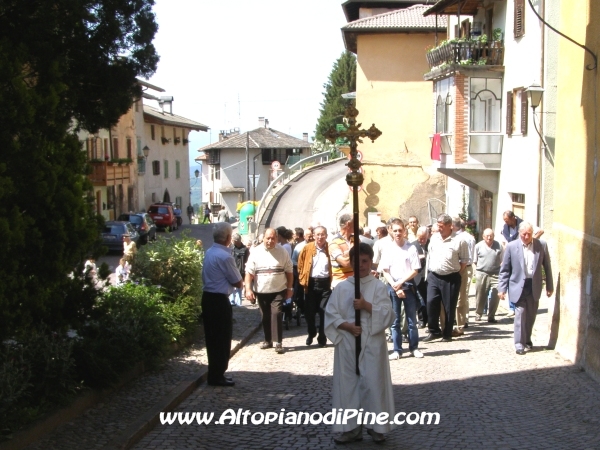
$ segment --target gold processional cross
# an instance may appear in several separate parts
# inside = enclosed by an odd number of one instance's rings
[[[347,165],[351,171],[347,174],[346,179],[347,184],[352,187],[353,201],[354,242],[357,246],[360,242],[358,238],[359,234],[358,188],[363,184],[364,178],[361,170],[362,162],[357,157],[357,147],[358,143],[363,143],[362,138],[368,138],[373,142],[383,133],[373,125],[368,130],[360,129],[361,123],[356,124],[356,118],[360,112],[352,105],[348,105],[345,111],[346,125],[346,129],[338,131],[336,128],[330,128],[323,136],[334,144],[341,138],[349,142],[351,158]],[[354,258],[355,298],[360,299],[359,255],[357,251]],[[360,375],[358,362],[361,350],[361,338],[360,335],[356,337],[356,374]],[[360,310],[355,310],[355,325],[360,326]]]

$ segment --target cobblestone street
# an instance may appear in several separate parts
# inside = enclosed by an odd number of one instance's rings
[[[512,321],[501,311],[498,324],[472,321],[464,336],[450,343],[436,342],[420,345],[425,359],[407,357],[391,362],[396,412],[439,412],[439,425],[401,425],[388,435],[387,448],[416,449],[450,448],[461,449],[503,448],[562,449],[588,449],[600,447],[600,421],[597,412],[600,407],[600,392],[595,381],[553,351],[543,349],[548,337],[539,331],[534,336],[534,350],[523,357],[516,355],[512,343]],[[331,381],[333,358],[333,347],[305,346],[305,327],[293,327],[283,335],[286,354],[278,355],[272,350],[259,350],[262,332],[258,332],[249,344],[231,360],[229,373],[237,383],[234,388],[216,388],[204,384],[175,409],[184,412],[215,412],[215,422],[220,414],[229,408],[263,412],[293,411],[326,413],[331,411]],[[213,425],[159,425],[133,448],[140,449],[179,449],[290,448],[307,449],[335,447],[330,425]],[[376,448],[371,439],[364,431],[364,442],[352,444],[349,448]],[[539,324],[544,326],[546,310],[540,309]]]

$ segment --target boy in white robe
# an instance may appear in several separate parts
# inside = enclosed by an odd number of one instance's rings
[[[347,420],[345,424],[333,424],[333,431],[343,433],[334,439],[336,443],[344,443],[362,440],[362,423],[366,426],[368,432],[376,442],[383,442],[386,438],[382,433],[390,432],[395,425],[388,423],[381,425],[374,422],[373,417],[381,413],[388,413],[388,422],[394,419],[395,410],[385,331],[392,323],[394,318],[392,307],[385,285],[371,274],[373,251],[369,244],[360,243],[359,267],[361,299],[355,299],[354,286],[355,278],[351,277],[339,284],[333,291],[326,308],[325,317],[325,334],[335,345],[333,381],[333,408],[347,410],[356,410],[358,414]],[[355,337],[361,335],[361,350],[359,360],[360,375],[356,375]],[[361,326],[355,326],[355,309],[359,309],[361,314]],[[355,256],[355,247],[350,251],[351,261]],[[365,419],[365,413],[375,413],[368,416],[368,423]]]

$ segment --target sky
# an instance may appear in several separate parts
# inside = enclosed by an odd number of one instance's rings
[[[326,83],[334,63],[345,49],[340,28],[346,24],[340,0],[305,0],[301,1],[281,0],[156,0],[154,10],[159,29],[153,42],[160,57],[157,72],[147,81],[166,90],[158,95],[174,96],[173,112],[211,127],[208,132],[191,132],[189,138],[191,172],[198,166],[193,159],[199,155],[198,149],[218,140],[219,131],[239,128],[243,132],[258,128],[258,116],[268,118],[270,127],[299,138],[306,132],[313,138]]]

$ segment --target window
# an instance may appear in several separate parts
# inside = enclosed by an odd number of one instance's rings
[[[143,153],[141,143],[141,139],[139,138],[136,139],[137,155],[138,157],[142,157],[143,155]]]
[[[164,172],[164,177],[166,180],[169,176],[168,171],[168,160],[164,160],[163,162]]]
[[[178,196],[175,200],[175,204],[181,207],[182,203],[182,197]]]
[[[153,175],[160,175],[160,161],[156,160],[152,162],[152,165]]]
[[[103,141],[103,146],[104,158],[107,159],[108,159],[109,153],[109,142],[108,138],[104,138]]]
[[[490,78],[470,78],[470,121],[469,152],[475,154],[498,154],[502,152],[503,137],[501,134],[502,83],[502,79]]]
[[[501,95],[502,79],[486,78],[471,78],[470,103],[471,108],[470,127],[470,132],[500,132],[502,99]]]
[[[510,193],[511,197],[513,206],[512,209],[515,214],[516,215],[522,218],[525,216],[525,194],[517,193]]]
[[[132,148],[132,140],[129,138],[126,139],[127,153],[127,158],[129,159],[133,159]]]
[[[165,131],[164,126],[161,126],[161,138],[164,138],[165,136]]]
[[[173,127],[173,137],[174,139],[177,138],[177,128]]]
[[[151,125],[150,127],[151,135],[151,139],[154,140],[155,140],[155,129],[154,125]]]
[[[518,88],[511,91],[507,92],[507,118],[506,133],[509,135],[518,134],[527,135],[528,118],[528,99],[526,91],[522,88]]]
[[[452,103],[452,98],[450,91],[453,81],[452,77],[442,80],[435,83],[435,91],[437,95],[436,106],[436,120],[435,133],[451,133],[450,128],[450,106]]]
[[[180,161],[176,161],[175,164],[175,173],[176,179],[179,179],[180,177]]]
[[[525,0],[514,0],[514,37],[516,38],[524,36],[525,32]]]
[[[220,150],[216,149],[218,150],[211,150],[205,151],[205,152],[207,156],[207,164],[212,165],[216,165],[220,164]]]
[[[93,138],[92,141],[92,155],[94,159],[100,159],[101,157],[101,155],[99,149],[99,139],[97,138]],[[101,144],[101,139],[100,141],[100,146]]]
[[[262,161],[263,165],[270,165],[274,161],[279,161],[282,165],[286,164],[288,157],[294,155],[294,149],[262,149]]]
[[[114,159],[118,159],[119,157],[119,152],[118,139],[119,138],[115,137],[113,139],[113,149],[112,158]]]
[[[156,198],[156,193],[153,192],[151,195],[151,202],[154,203],[157,201]]]
[[[213,179],[215,180],[219,180],[221,179],[220,174],[220,165],[214,165],[213,168]]]

